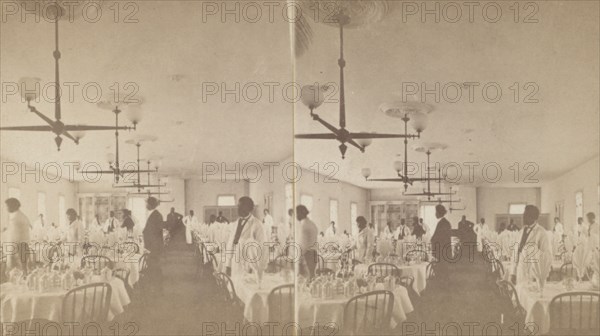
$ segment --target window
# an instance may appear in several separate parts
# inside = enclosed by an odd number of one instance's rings
[[[435,232],[437,225],[438,220],[436,216],[435,215],[435,205],[421,205],[420,210],[420,218],[423,218],[423,222],[427,227],[428,232],[432,233]]]
[[[294,205],[293,194],[293,185],[289,183],[285,185],[285,208],[286,206],[285,212],[287,216],[289,209],[293,209]]]
[[[581,191],[579,191],[575,193],[575,223],[577,223],[577,218],[582,217],[583,219],[583,192]]]
[[[46,219],[46,194],[43,192],[38,192],[37,195],[37,210],[38,208],[37,214],[39,215],[43,215],[44,219]]]
[[[234,195],[219,195],[217,198],[217,206],[236,206],[237,202],[236,201],[236,196]]]
[[[332,221],[336,223],[337,226],[338,224],[338,201],[334,199],[330,199],[329,206],[329,212],[330,212],[329,216],[330,222]]]
[[[130,197],[129,200],[129,208],[136,227],[139,233],[144,229],[146,223],[147,211],[145,203],[145,198],[141,197]]]
[[[522,215],[524,212],[525,208],[527,204],[525,203],[511,203],[513,204],[509,204],[509,214]]]
[[[300,204],[305,206],[308,210],[310,212],[312,212],[313,204],[313,198],[311,195],[303,194],[300,198]]]
[[[58,228],[67,224],[66,215],[66,203],[65,198],[63,195],[59,195],[58,204],[58,217],[59,221],[57,224]]]
[[[357,235],[358,233],[358,227],[356,223],[356,218],[358,217],[358,213],[357,204],[353,202],[350,205],[350,215],[352,226],[352,233],[353,235]]]
[[[15,198],[20,200],[21,196],[21,194],[20,189],[12,187],[9,187],[8,190],[8,197],[11,198]]]

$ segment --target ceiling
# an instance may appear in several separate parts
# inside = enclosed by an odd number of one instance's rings
[[[106,95],[116,82],[122,90],[127,82],[135,83],[145,116],[135,133],[156,135],[159,141],[142,146],[142,157],[162,156],[165,172],[184,177],[199,176],[204,162],[228,165],[279,161],[292,155],[305,168],[318,164],[324,174],[334,171],[326,163],[334,163],[336,178],[369,188],[394,187],[398,185],[365,182],[359,170],[370,166],[374,177],[392,177],[392,163],[403,155],[402,140],[375,140],[364,155],[351,147],[342,161],[335,141],[293,140],[293,133],[325,132],[324,128],[311,119],[305,106],[290,103],[282,89],[292,82],[303,84],[338,82],[338,29],[308,20],[313,33],[308,49],[299,57],[292,58],[290,25],[279,16],[254,22],[229,18],[224,23],[218,15],[203,18],[203,4],[195,1],[141,1],[134,17],[138,23],[115,22],[106,12],[96,24],[81,19],[61,24],[61,81],[80,83],[69,102],[62,101],[64,123],[112,125],[114,115],[97,107],[92,96],[84,100],[82,87],[87,83],[98,83]],[[514,23],[511,16],[490,24],[475,15],[475,22],[441,23],[404,20],[402,11],[396,6],[381,20],[345,32],[347,128],[352,131],[402,132],[402,121],[384,116],[378,109],[381,103],[400,98],[403,83],[425,83],[429,87],[451,83],[478,82],[472,103],[465,96],[455,104],[442,97],[438,103],[430,95],[425,98],[434,108],[421,141],[445,143],[449,148],[431,157],[443,163],[454,162],[463,167],[465,162],[488,163],[497,162],[503,172],[499,185],[513,181],[511,166],[517,161],[521,166],[521,183],[528,171],[522,167],[529,161],[540,167],[533,178],[549,180],[598,155],[599,111],[599,26],[597,1],[540,3],[537,24]],[[51,22],[10,19],[0,24],[0,74],[3,83],[17,82],[22,76],[37,76],[46,84],[53,80],[53,32]],[[65,139],[62,151],[57,153],[51,133],[1,132],[1,158],[30,164],[68,161],[105,163],[106,152],[114,152],[113,132],[89,132],[78,147]],[[10,95],[0,103],[2,126],[41,125],[43,121],[29,113],[18,95]],[[487,83],[497,83],[503,91],[498,103],[484,101],[480,88]],[[337,124],[338,105],[329,101],[315,111],[332,124]],[[230,91],[238,83],[241,96],[202,95],[216,86]],[[535,83],[537,104],[521,102],[532,89],[522,87],[529,82]],[[125,160],[134,160],[134,147],[120,142]],[[53,113],[52,102],[42,101],[35,105],[50,117]],[[410,150],[409,161],[423,162],[425,155]],[[512,84],[520,83],[520,101],[515,104]],[[478,169],[471,184],[487,184]],[[263,90],[260,98],[254,100],[256,86]],[[274,86],[273,99],[269,99],[269,85]]]

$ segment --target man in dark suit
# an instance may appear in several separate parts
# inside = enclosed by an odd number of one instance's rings
[[[162,254],[164,246],[163,237],[163,233],[164,223],[162,214],[156,209],[160,202],[155,197],[149,197],[146,202],[147,210],[151,212],[147,220],[146,225],[143,231],[144,244],[145,248],[150,251],[152,257],[157,258]]]
[[[180,214],[176,212],[174,207],[172,207],[169,214],[167,214],[166,223],[167,228],[172,236],[177,232],[183,227],[183,215]]]
[[[452,258],[451,254],[451,242],[452,230],[450,222],[445,218],[446,210],[444,206],[440,204],[437,204],[435,209],[436,209],[435,217],[439,220],[434,233],[431,239],[432,249],[434,257],[439,261],[440,265],[444,264],[448,259]]]
[[[147,260],[147,269],[145,278],[151,286],[150,288],[154,288],[158,292],[162,292],[162,273],[160,263],[160,258],[164,250],[163,233],[163,229],[165,225],[162,214],[156,209],[160,202],[154,197],[149,197],[146,201],[146,209],[151,212],[147,220],[146,225],[143,231],[144,246],[146,250],[150,251]]]

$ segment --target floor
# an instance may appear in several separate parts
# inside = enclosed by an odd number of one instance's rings
[[[216,285],[207,277],[197,272],[198,256],[193,246],[186,244],[183,232],[179,232],[172,237],[162,262],[164,283],[162,295],[157,294],[142,306],[132,308],[130,312],[121,318],[121,323],[135,321],[139,328],[138,335],[205,335],[215,328],[220,330],[216,335],[225,335],[222,323],[230,313],[226,309],[219,301],[216,292]],[[393,332],[397,335],[407,334],[419,335],[436,330],[434,334],[453,335],[485,334],[482,328],[488,325],[488,334],[496,334],[494,326],[499,324],[499,311],[493,308],[498,306],[493,286],[486,276],[488,264],[477,254],[473,260],[464,260],[452,265],[452,271],[446,276],[428,282],[426,290],[415,304],[415,312],[409,314],[409,319]],[[241,335],[239,331],[231,335]],[[234,328],[229,324],[229,331]]]

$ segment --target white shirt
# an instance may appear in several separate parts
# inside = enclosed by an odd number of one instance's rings
[[[106,234],[107,233],[109,232],[109,228],[111,225],[112,223],[113,227],[113,231],[115,231],[120,225],[118,219],[117,219],[114,217],[109,217],[106,221],[104,225],[103,230]]]
[[[552,245],[547,231],[536,222],[532,226],[522,251],[518,255],[517,259],[513,266],[513,272],[517,277],[517,283],[518,283],[525,278],[522,277],[528,274],[528,268],[533,263],[540,260],[540,255],[543,255],[548,258],[552,259]],[[522,231],[527,228],[525,225],[519,232],[519,244],[523,233]]]
[[[27,217],[20,210],[14,211],[16,212],[9,213],[9,217],[8,224],[6,227],[6,232],[2,233],[3,242],[18,243],[24,242],[29,243],[30,241],[30,223]]]
[[[269,260],[268,247],[264,244],[266,240],[265,233],[262,221],[251,215],[250,215],[241,232],[238,243],[234,245],[235,234],[238,226],[239,218],[231,223],[231,229],[227,245],[226,261],[226,265],[232,269],[232,275],[233,275],[240,271],[239,267],[243,262],[248,260],[248,258],[243,258],[252,250],[256,249],[248,243],[251,242],[257,242],[261,248],[261,256],[256,262],[261,269],[265,269]],[[225,223],[216,225],[227,225]]]
[[[75,221],[69,224],[68,223],[67,234],[67,242],[70,243],[79,243],[83,241],[83,234],[82,225],[81,221],[77,220],[75,220]]]
[[[188,215],[183,218],[183,224],[187,227],[192,228],[196,228],[198,225],[198,220],[196,216],[194,216]]]
[[[562,237],[562,236],[564,233],[563,225],[559,222],[557,222],[554,227],[554,233],[558,236]]]
[[[330,225],[326,230],[324,233],[325,237],[328,238],[333,238],[337,236],[337,228],[334,233],[334,227]]]
[[[271,215],[270,214],[266,214],[263,219],[264,228],[265,228],[266,237],[270,240],[272,233],[272,229],[274,225],[273,219]]]
[[[366,263],[370,258],[372,254],[374,242],[374,236],[372,230],[367,227],[358,233],[356,241],[356,248],[357,252],[355,256],[360,262]]]

